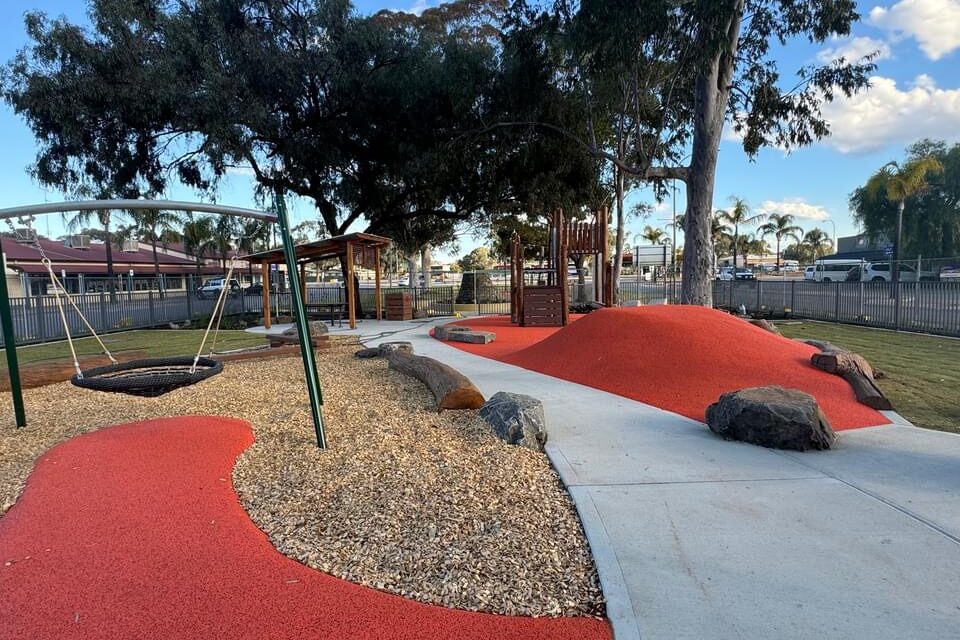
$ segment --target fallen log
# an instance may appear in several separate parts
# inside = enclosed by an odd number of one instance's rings
[[[483,395],[468,378],[448,365],[427,357],[414,355],[400,351],[394,351],[387,356],[389,367],[407,375],[412,376],[425,383],[433,393],[437,401],[438,410],[449,409],[479,409],[485,402]]]
[[[747,320],[751,324],[767,331],[773,333],[777,335],[782,335],[781,333],[774,324],[763,318],[752,318]]]
[[[859,402],[877,410],[893,410],[892,404],[875,382],[875,375],[872,367],[867,360],[858,354],[824,341],[807,340],[806,343],[822,350],[811,356],[811,363],[816,367],[827,372],[843,377],[852,387]]]

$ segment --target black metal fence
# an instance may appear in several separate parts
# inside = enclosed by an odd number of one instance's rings
[[[899,330],[921,332],[960,337],[960,281],[952,280],[890,283],[886,282],[817,282],[801,280],[760,280],[751,281],[732,281],[716,282],[714,288],[714,305],[721,308],[734,309],[742,308],[748,312],[828,321]]]
[[[752,281],[717,281],[714,285],[714,306],[780,317],[785,316],[960,337],[960,279],[916,282],[820,282],[797,279],[761,279]],[[102,291],[71,296],[85,317],[98,333],[182,324],[189,320],[197,327],[212,313],[216,300],[214,295],[199,297],[195,292],[132,289],[113,293]],[[498,273],[489,278],[478,278],[471,291],[462,291],[459,284],[438,284],[427,287],[383,287],[382,294],[411,293],[418,317],[451,316],[458,312],[468,314],[509,314],[510,283]],[[18,345],[64,339],[65,333],[54,295],[35,295],[10,299]],[[669,278],[661,281],[622,280],[619,294],[622,303],[654,304],[679,300],[680,283]],[[225,315],[252,314],[262,315],[262,297],[255,289],[252,296],[236,292],[227,297]],[[345,303],[346,296],[343,286],[336,284],[310,284],[307,288],[308,304]],[[90,331],[72,306],[64,302],[64,311],[72,336],[88,336]],[[578,283],[575,279],[570,283],[571,304],[593,300],[593,282]],[[362,314],[371,317],[375,306],[375,289],[366,282],[357,290]],[[291,304],[289,291],[271,293],[271,307],[275,316],[290,315]]]

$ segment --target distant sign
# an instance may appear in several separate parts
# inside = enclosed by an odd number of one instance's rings
[[[884,248],[884,252],[885,256],[890,257],[894,254],[894,250],[893,246],[889,245],[888,246]]]
[[[635,246],[635,266],[666,266],[671,257],[670,247],[667,245],[654,245],[650,246]]]

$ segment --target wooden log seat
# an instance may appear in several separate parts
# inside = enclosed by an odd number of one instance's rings
[[[407,375],[413,376],[427,385],[435,396],[438,410],[479,409],[486,401],[478,388],[465,376],[451,367],[434,359],[400,351],[394,351],[387,356],[389,367]]]
[[[824,341],[807,340],[804,342],[822,350],[811,356],[811,363],[816,367],[824,371],[843,377],[852,387],[859,402],[877,410],[892,410],[893,406],[876,383],[873,369],[867,360],[858,354]]]

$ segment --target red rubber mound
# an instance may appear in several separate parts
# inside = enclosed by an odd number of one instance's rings
[[[776,384],[805,391],[815,396],[836,430],[885,424],[889,421],[876,411],[859,403],[848,383],[841,378],[816,369],[809,363],[815,348],[774,335],[723,312],[697,306],[668,306],[603,309],[581,318],[562,329],[529,329],[510,324],[506,316],[465,320],[459,324],[495,331],[496,341],[485,346],[450,342],[452,346],[483,356],[634,399],[701,421],[705,418],[706,407],[717,400],[722,393],[746,387]]]
[[[254,441],[248,424],[236,420],[196,417],[148,421],[103,430],[76,438],[52,449],[38,461],[22,498],[0,521],[0,638],[50,639],[54,638],[257,639],[503,638],[588,640],[612,637],[606,622],[582,618],[530,619],[463,612],[426,605],[345,582],[306,567],[279,554],[241,508],[230,481],[235,458]]]

